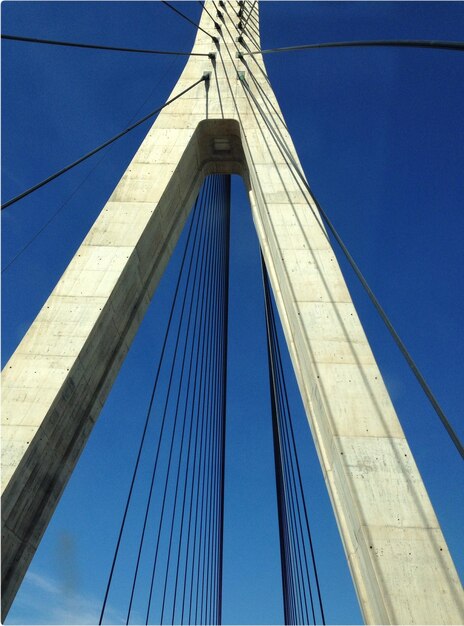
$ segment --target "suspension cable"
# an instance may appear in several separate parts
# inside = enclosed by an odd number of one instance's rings
[[[2,34],[1,39],[12,41],[61,46],[88,49],[123,52],[148,54],[157,55],[194,56],[208,56],[208,53],[198,53],[182,51],[171,51],[147,49],[130,48],[114,46],[109,46],[77,42],[61,41],[12,35]]]
[[[355,47],[397,47],[420,48],[437,49],[459,51],[464,51],[464,42],[454,41],[416,40],[369,40],[365,41],[331,42],[323,43],[307,44],[295,46],[281,47],[271,48],[262,50],[239,52],[240,56],[267,54],[277,52],[285,52],[309,49],[330,48]]]
[[[165,104],[159,107],[105,142],[78,159],[30,188],[1,205],[1,210],[3,210],[44,186],[89,158],[111,144],[154,116],[166,107],[184,95],[195,87],[200,83],[208,80],[208,76],[203,76],[197,81],[166,102]]]
[[[284,605],[285,623],[309,623],[309,619],[306,595],[308,589],[313,623],[316,624],[316,617],[306,547],[306,542],[310,546],[312,561],[312,569],[317,588],[321,620],[325,625],[325,619],[317,569],[301,475],[286,386],[268,274],[261,254],[261,265],[264,291],[271,401],[275,466],[282,568],[282,582],[284,597]],[[304,511],[305,529],[303,527],[301,507]],[[302,552],[304,559],[304,573],[301,556]]]
[[[277,495],[277,501],[279,528],[279,539],[281,563],[281,578],[283,595],[284,617],[284,623],[287,624],[293,623],[290,616],[290,608],[288,584],[288,573],[287,550],[285,543],[285,531],[286,525],[283,498],[282,473],[281,460],[277,443],[278,438],[277,427],[277,403],[275,387],[273,383],[273,378],[271,352],[269,345],[269,317],[267,313],[267,294],[265,294],[266,314],[266,325],[268,336],[268,359],[269,381],[271,393],[271,408],[274,448],[274,459],[275,475]]]
[[[214,36],[209,33],[195,22],[172,5],[168,2],[164,0],[161,0],[162,3],[180,16],[198,29],[210,37],[213,41],[217,42],[217,37]]]
[[[209,376],[211,369],[210,363],[211,343],[213,323],[212,317],[214,312],[213,307],[209,306],[206,318],[206,326],[208,330],[207,340],[204,342],[205,354],[206,354],[204,376],[204,391],[201,404],[202,408],[201,410],[205,424],[204,455],[201,476],[201,492],[199,514],[199,532],[198,555],[196,574],[195,613],[194,623],[204,623],[202,612],[203,610],[204,586],[205,560],[207,508],[208,501],[207,490],[209,479],[209,460],[208,458],[211,445],[211,429],[208,418],[209,414],[207,402],[210,396],[205,393],[209,388]],[[212,264],[209,277],[210,285],[209,290],[211,290],[214,280],[214,265]],[[201,575],[200,568],[203,561],[203,567]],[[200,492],[200,487],[199,485],[198,496]],[[212,225],[214,230],[216,225]]]
[[[296,444],[292,420],[290,418],[290,410],[288,396],[285,381],[280,346],[278,339],[277,330],[275,319],[274,307],[271,305],[270,310],[271,326],[273,335],[275,339],[273,343],[276,356],[278,378],[281,381],[280,388],[283,392],[281,401],[283,408],[283,413],[289,417],[284,423],[284,432],[288,448],[293,450],[293,455],[295,459],[298,478],[298,485],[300,493],[304,495],[299,459],[296,449]],[[305,522],[309,544],[320,609],[322,621],[325,625],[325,619],[318,575],[312,538],[310,529],[308,512],[305,498],[303,495],[302,500]],[[300,523],[300,531],[302,535],[301,518],[300,507],[298,506],[299,519]],[[268,293],[270,294],[269,282],[269,278],[266,271],[266,276],[268,287]],[[294,486],[296,482],[292,465],[292,475]],[[311,605],[313,605],[312,596],[311,598]],[[306,550],[305,552],[305,562],[306,560]],[[314,615],[314,606],[313,608],[313,617]]]
[[[223,307],[222,342],[222,374],[221,378],[222,386],[222,401],[219,408],[221,412],[220,416],[221,424],[220,455],[220,482],[219,487],[220,493],[218,534],[219,550],[217,570],[218,584],[217,582],[218,596],[217,624],[222,624],[222,598],[223,576],[223,563],[224,507],[225,481],[225,456],[226,434],[226,401],[227,379],[228,335],[229,289],[230,212],[231,182],[230,174],[226,180],[225,198],[223,216],[225,223],[223,253]]]
[[[185,484],[182,503],[182,509],[180,517],[180,535],[179,539],[176,566],[176,574],[174,588],[174,595],[172,608],[171,623],[175,623],[176,602],[180,570],[180,564],[186,506],[191,464],[190,463],[193,426],[195,422],[193,409],[191,413],[190,428],[188,440],[188,447],[186,465],[186,473]],[[187,403],[190,395],[190,385],[193,370],[194,373],[192,406],[195,406],[195,399],[197,391],[196,382],[198,369],[199,349],[200,340],[199,325],[198,320],[202,318],[199,303],[204,301],[204,297],[196,298],[195,311],[195,318],[193,326],[194,330],[194,336],[192,340],[192,347],[190,352],[190,356],[188,385],[186,395]],[[205,291],[204,272],[202,272],[198,289],[202,289],[203,295]],[[196,420],[196,431],[195,440],[197,440],[198,424],[198,420]],[[193,361],[194,353],[196,358],[194,371],[193,369]],[[188,406],[186,402],[185,408]]]
[[[253,10],[256,4],[257,0],[254,0],[252,5],[249,9],[248,14],[245,21],[242,26],[242,30],[245,31],[249,21],[253,13]],[[249,23],[252,24],[252,22]]]
[[[95,165],[90,169],[84,177],[77,185],[49,218],[31,237],[19,250],[11,259],[7,264],[2,267],[1,272],[2,275],[8,270],[39,237],[48,227],[68,204],[97,169],[104,159],[107,157],[108,153],[102,155]],[[163,79],[161,78],[152,88],[147,96],[128,121],[129,125],[134,120],[159,86]],[[174,64],[176,59],[173,57],[168,65],[170,69]]]
[[[236,29],[241,33],[245,34],[251,39],[258,49],[261,47],[258,44],[260,37],[259,26],[255,22],[255,18],[251,19],[252,15],[251,11],[245,23],[240,21],[238,26],[235,25]],[[249,34],[253,32],[253,36]]]
[[[206,273],[203,282],[203,290],[201,298],[202,306],[200,317],[201,321],[196,352],[196,360],[194,386],[194,394],[192,404],[192,410],[196,420],[196,429],[193,460],[193,470],[190,494],[190,502],[188,520],[188,527],[186,551],[186,563],[184,571],[184,575],[182,601],[181,623],[184,623],[184,614],[186,597],[187,579],[189,569],[190,553],[191,555],[190,547],[192,531],[192,521],[194,502],[195,487],[197,486],[197,501],[198,503],[199,483],[199,479],[195,482],[196,475],[200,476],[200,462],[202,455],[203,445],[204,413],[201,420],[201,430],[199,426],[200,418],[200,410],[204,376],[205,334],[206,314],[204,307],[206,303],[206,298],[204,294],[206,293]],[[192,561],[192,578],[195,561],[196,523],[193,535],[194,539]],[[190,595],[191,597],[193,586],[193,577],[190,586]],[[205,259],[205,265],[209,262]],[[209,253],[207,259],[210,259]],[[210,250],[211,246],[207,248]]]
[[[176,285],[165,334],[160,357],[156,371],[143,429],[132,476],[129,490],[125,505],[115,550],[113,557],[99,621],[100,626],[102,623],[115,566],[130,504],[146,436],[155,395],[159,379],[161,368],[174,313],[182,277],[182,270],[184,266],[194,223],[192,218],[187,237],[187,240],[181,263],[179,274]],[[198,203],[198,199],[194,211],[195,214]]]
[[[224,485],[225,365],[227,329],[227,311],[229,207],[230,177],[216,175],[207,178],[193,209],[171,310],[148,407],[146,421],[111,569],[100,622],[103,618],[116,563],[117,554],[125,539],[124,551],[131,540],[135,549],[133,573],[128,582],[130,596],[126,624],[144,602],[145,623],[185,623],[185,607],[189,613],[188,623],[221,624],[220,586],[223,544],[223,532],[220,513],[224,497]],[[140,526],[135,532],[126,528],[126,516],[136,514],[135,505],[141,498],[142,505],[141,520],[130,522]],[[146,484],[145,495],[139,494],[142,480]],[[136,480],[138,491],[133,498]]]
[[[156,537],[156,546],[153,561],[149,596],[146,614],[146,624],[148,624],[153,596],[154,584],[158,561],[161,537],[166,506],[170,471],[173,455],[175,436],[178,420],[178,412],[176,409],[174,416],[171,440],[169,448],[169,453],[167,465],[166,476],[163,493],[160,517]],[[185,309],[187,290],[186,288],[183,300],[179,324],[170,371],[163,411],[163,421],[165,420],[167,413],[170,398],[170,394],[174,380],[174,368],[177,357],[180,340],[180,332],[184,315]],[[184,367],[182,371],[180,382],[173,384],[178,384],[179,394],[182,384]],[[158,443],[158,450],[160,449],[161,443],[161,436]],[[189,268],[189,275],[187,278],[186,284],[188,287],[190,272]],[[193,256],[190,261],[190,269],[192,266]],[[198,265],[198,261],[198,255],[196,261]]]
[[[336,240],[349,263],[397,345],[413,373],[449,435],[460,455],[464,460],[464,448],[452,426],[429,386],[394,327],[355,261],[327,214],[323,209],[314,195],[300,167],[289,150],[284,141],[277,133],[271,124],[244,77],[238,74],[238,78],[253,101],[264,122],[275,140],[279,150],[293,167],[296,174],[303,185],[311,195],[318,210],[323,220]],[[311,207],[310,207],[316,218],[318,218]]]
[[[216,361],[219,348],[216,337],[216,330],[219,320],[220,310],[216,305],[218,289],[213,292],[210,321],[209,325],[210,329],[208,355],[210,355],[207,376],[207,383],[210,390],[205,407],[206,414],[210,416],[209,445],[206,459],[207,469],[206,473],[207,477],[205,491],[206,495],[203,551],[202,594],[200,606],[200,624],[209,623],[208,616],[209,607],[210,575],[211,534],[212,516],[214,508],[213,483],[215,467],[213,463],[215,448],[217,426],[214,409],[214,402],[216,394],[216,381],[215,374],[217,370]],[[215,219],[214,229],[215,233],[215,262],[213,267],[212,278],[213,285],[218,286],[219,270],[221,258],[219,248],[221,226],[219,221]],[[218,206],[220,185],[219,179],[216,184],[212,201],[214,206]]]
[[[225,367],[227,326],[229,207],[230,177],[211,176],[206,179],[192,212],[168,323],[157,368],[138,454],[113,560],[100,621],[102,623],[119,549],[125,539],[124,551],[135,532],[125,528],[130,505],[132,518],[135,514],[135,501],[145,498],[140,521],[132,522],[141,525],[135,533],[134,570],[128,581],[130,595],[126,624],[144,601],[144,622],[173,623],[179,621],[182,604],[181,623],[185,623],[185,607],[189,614],[188,623],[221,624],[221,589],[223,528],[221,524],[224,494]],[[146,483],[145,495],[134,496],[135,481],[139,487]],[[148,449],[153,444],[157,452]]]
[[[155,479],[160,451],[166,420],[166,403],[163,414],[153,468],[149,491],[145,509],[145,515],[139,543],[139,547],[128,608],[126,624],[129,623],[132,606],[138,575],[140,560],[145,537],[146,527],[151,504]],[[204,212],[202,211],[204,199],[204,194],[198,197],[192,217],[192,223],[190,228],[192,228],[195,217],[196,219],[196,224],[194,237],[191,250],[195,250],[199,229],[203,220]],[[177,284],[179,285],[181,279],[184,266],[184,262],[188,247],[188,240],[187,242]],[[191,254],[187,271],[187,283],[191,274],[192,262],[192,254]],[[183,315],[187,293],[187,289],[185,289],[182,303],[181,322]],[[179,323],[176,341],[176,348],[178,344],[180,336],[181,323]],[[150,405],[150,411],[153,405],[154,395],[156,391],[156,384],[153,389]],[[157,382],[164,354],[163,352],[159,364],[157,373],[156,382]],[[178,292],[176,289],[176,293],[173,306],[175,306]],[[165,336],[169,334],[169,326]]]
[[[187,420],[187,403],[185,403],[183,414],[182,431],[180,438],[181,440],[175,485],[174,502],[171,519],[170,528],[169,543],[167,555],[167,561],[164,580],[163,597],[161,609],[161,613],[160,624],[163,624],[167,593],[170,564],[176,516],[181,470]],[[190,324],[193,307],[191,306],[189,312],[187,325],[185,346],[182,359],[181,372],[181,376],[178,389],[175,412],[176,418],[179,411],[183,378],[187,352],[187,345],[190,333]],[[198,264],[198,257],[196,267],[192,290],[195,287]],[[188,384],[191,380],[191,367],[189,367],[189,371]],[[187,387],[186,397],[188,398],[189,392],[189,383]],[[191,365],[193,354],[193,349],[191,352],[190,365]],[[187,288],[190,281],[187,277]],[[175,610],[175,605],[172,609]]]
[[[197,2],[204,10],[210,18],[215,26],[216,28],[220,29],[220,26],[216,21],[214,17],[209,11],[207,7],[205,2],[200,0],[197,0]]]
[[[284,578],[282,582],[284,593],[284,605],[285,623],[294,623],[307,622],[301,612],[302,608],[301,601],[301,586],[294,583],[297,575],[294,569],[295,565],[295,550],[293,528],[289,521],[289,503],[286,497],[285,481],[286,473],[283,468],[286,458],[282,453],[281,428],[279,421],[280,410],[276,379],[274,352],[272,346],[272,331],[270,325],[269,297],[268,286],[265,280],[265,272],[262,261],[262,267],[264,287],[268,354],[271,397],[274,454],[278,505],[279,531],[281,550],[282,568]],[[293,598],[293,607],[291,608]]]

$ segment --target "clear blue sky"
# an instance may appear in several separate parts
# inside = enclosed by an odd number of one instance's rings
[[[462,438],[463,434],[464,372],[463,303],[464,235],[464,56],[457,52],[401,49],[346,49],[296,52],[265,57],[268,72],[312,188],[337,227]],[[242,182],[233,180],[230,343],[224,590],[224,621],[228,623],[282,623],[282,616],[263,314],[257,243]],[[144,411],[159,342],[157,329],[165,318],[175,260],[157,295],[32,564],[8,618],[10,623],[96,623]],[[183,66],[184,59],[101,52],[2,42],[2,177],[4,201],[83,154],[166,100]],[[146,131],[144,127],[98,156],[4,212],[2,254],[4,267],[65,202],[63,210],[19,258],[3,273],[3,364],[8,359],[49,294],[114,187]],[[464,4],[459,2],[262,2],[260,11],[263,48],[326,41],[361,39],[460,39],[464,30]],[[462,462],[394,345],[337,251],[354,299],[456,563],[463,570],[462,530],[464,526]],[[2,33],[133,47],[190,50],[195,30],[161,4],[148,2],[3,2]],[[294,382],[290,381],[305,475],[328,623],[359,623],[360,616],[337,531]],[[184,2],[180,8],[197,21],[201,10],[197,2]],[[110,614],[118,621],[124,604],[114,598]]]

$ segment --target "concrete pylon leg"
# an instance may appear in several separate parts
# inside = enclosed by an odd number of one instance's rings
[[[2,611],[6,613],[108,393],[172,251],[204,177],[212,172],[242,174],[248,187],[253,216],[300,389],[364,617],[367,623],[426,624],[456,624],[464,621],[462,588],[437,520],[311,196],[298,175],[299,162],[260,56],[247,57],[248,62],[236,57],[237,48],[259,49],[258,3],[244,2],[239,25],[240,2],[226,2],[217,15],[214,3],[207,1],[200,26],[220,39],[219,44],[199,31],[194,52],[216,52],[216,58],[190,57],[171,97],[193,84],[208,70],[212,77],[163,110],[152,127],[91,230],[3,372],[2,509],[3,590]],[[220,32],[214,28],[212,16],[221,24]]]

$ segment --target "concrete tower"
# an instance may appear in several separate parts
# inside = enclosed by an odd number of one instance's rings
[[[462,588],[437,520],[349,294],[314,201],[305,184],[295,149],[269,82],[261,56],[237,58],[239,48],[259,49],[258,3],[230,1],[219,7],[207,0],[200,27],[218,38],[217,42],[199,30],[193,50],[216,57],[190,57],[171,97],[188,88],[208,71],[212,76],[162,111],[74,257],[3,372],[2,510],[3,526],[3,615],[7,612],[61,494],[90,433],[171,254],[205,176],[212,173],[241,174],[248,189],[252,213],[306,411],[364,617],[367,623],[447,624],[464,622]]]

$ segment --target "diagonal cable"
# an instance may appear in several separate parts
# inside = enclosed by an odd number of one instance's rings
[[[315,197],[300,167],[281,138],[277,136],[276,132],[270,123],[245,79],[237,72],[240,81],[253,101],[262,118],[274,139],[281,153],[293,167],[296,174],[303,185],[311,195],[318,210],[323,220],[336,240],[349,263],[397,345],[413,373],[449,435],[460,455],[464,460],[464,448],[452,426],[429,386],[394,327],[342,239],[328,216]]]
[[[165,0],[161,0],[161,3],[168,7],[169,8],[191,24],[210,37],[213,41],[217,41],[217,37],[214,36],[209,33],[183,13],[176,8],[171,4]]]
[[[8,270],[37,239],[66,207],[72,199],[85,184],[86,182],[92,175],[107,156],[108,153],[102,155],[98,161],[90,170],[86,175],[77,185],[62,204],[55,211],[50,217],[39,229],[20,249],[7,264],[2,267],[1,272],[2,275]],[[147,97],[128,121],[129,124],[136,117],[146,104],[162,81],[162,77],[154,86]],[[168,66],[169,70],[173,65],[176,58],[172,58]]]
[[[129,623],[138,576],[140,560],[145,537],[146,527],[152,499],[154,485],[160,451],[166,420],[166,405],[165,405],[158,439],[150,486],[145,511],[145,515],[142,530],[140,537],[138,554],[133,579],[129,604],[127,613],[126,624]],[[181,318],[178,326],[176,346],[179,340],[183,316],[188,289],[187,288],[191,271],[193,255],[197,245],[198,232],[201,228],[203,218],[202,205],[204,192],[198,196],[193,212],[190,232],[193,227],[194,220],[196,220],[195,232],[191,249],[189,263],[188,262],[186,285],[184,289],[183,297]],[[177,284],[179,286],[183,272],[185,260],[185,256],[187,252],[189,242],[188,240],[186,246]],[[163,363],[164,352],[163,350],[159,363],[156,381],[157,382],[160,369]],[[150,405],[150,412],[152,408],[156,389],[156,384],[153,389]],[[178,291],[176,288],[176,292],[173,306],[175,307],[177,300]],[[169,334],[170,324],[166,333],[165,342]]]
[[[332,42],[308,44],[294,46],[270,48],[262,50],[242,52],[239,54],[244,56],[266,54],[278,52],[286,52],[310,49],[353,47],[396,47],[419,48],[450,50],[464,52],[464,42],[454,41],[422,40],[367,40],[365,41]]]
[[[195,87],[200,83],[207,80],[209,77],[203,76],[197,81],[166,102],[165,104],[159,107],[99,146],[47,178],[1,205],[1,210],[3,210],[54,180],[111,144],[148,120],[172,103],[184,95]]]
[[[168,338],[172,322],[182,277],[188,249],[194,222],[194,216],[193,214],[188,233],[172,303],[167,326],[155,376],[142,434],[132,476],[131,482],[126,502],[118,536],[104,598],[99,621],[100,626],[102,623],[116,562],[128,512],[137,475],[151,414],[164,356],[166,350]],[[199,200],[197,199],[194,211],[195,214]]]
[[[87,49],[123,52],[148,54],[157,55],[194,56],[208,56],[208,53],[198,53],[182,51],[171,51],[147,49],[129,48],[125,47],[113,46],[75,42],[51,40],[47,39],[19,36],[15,35],[2,34],[1,39],[12,41],[51,45]]]
[[[168,483],[170,475],[170,471],[173,455],[175,435],[177,427],[178,417],[178,413],[175,412],[173,421],[172,434],[167,464],[166,477],[163,493],[160,516],[156,538],[156,546],[154,554],[148,603],[145,623],[148,624],[153,596],[154,584],[156,573],[161,542],[161,537],[166,507],[168,487]],[[178,384],[174,375],[174,367],[177,357],[180,341],[180,331],[185,310],[187,288],[184,294],[180,316],[179,329],[176,339],[167,388],[163,412],[163,422],[166,415],[172,386]],[[191,256],[189,268],[189,275],[186,282],[188,286],[193,259],[193,255]],[[198,266],[200,255],[198,253],[194,263]],[[158,444],[158,450],[161,442],[161,437]],[[203,237],[202,241],[204,246],[205,239]]]
[[[272,409],[274,448],[276,467],[276,479],[278,495],[286,504],[293,524],[298,520],[299,531],[292,535],[298,544],[298,553],[303,549],[306,574],[306,581],[309,593],[313,619],[313,623],[316,623],[310,577],[307,559],[302,520],[301,501],[303,508],[307,539],[310,547],[314,577],[317,588],[322,623],[325,624],[325,619],[315,558],[301,474],[285,380],[273,304],[271,294],[269,279],[262,255],[261,262],[265,301],[266,324],[268,340],[268,353]],[[285,601],[285,588],[292,584],[283,576],[284,599]],[[282,533],[282,524],[284,520],[279,512],[279,525]],[[303,595],[305,598],[305,587],[301,577]],[[282,479],[288,487],[282,491]],[[295,467],[298,475],[298,484],[295,477]],[[284,561],[286,556],[281,547],[282,556]],[[286,501],[290,500],[290,507]],[[282,571],[284,576],[285,567]]]
[[[246,29],[246,27],[249,21],[252,16],[254,7],[255,7],[257,0],[254,0],[252,5],[249,9],[248,12],[248,16],[247,16],[245,21],[242,25],[242,30],[245,31]],[[250,24],[252,23],[251,21]]]

